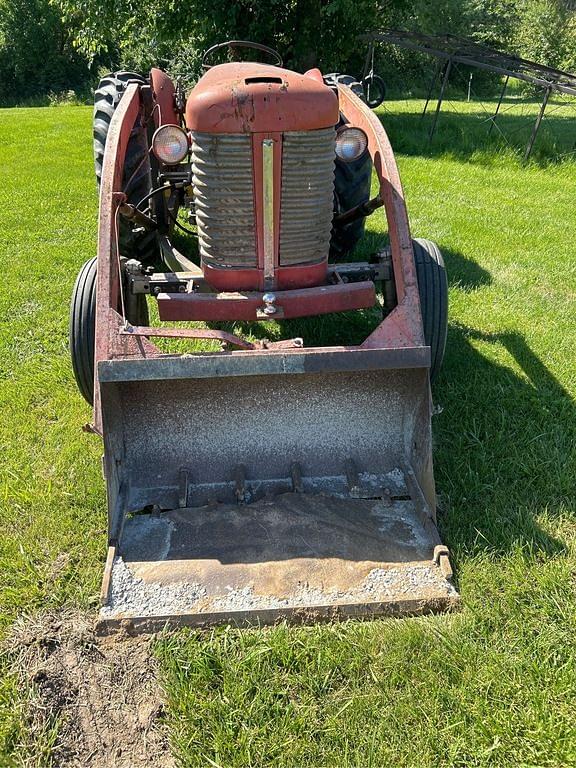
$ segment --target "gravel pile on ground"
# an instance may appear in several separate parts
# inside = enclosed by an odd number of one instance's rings
[[[164,585],[158,582],[152,582],[148,583],[134,576],[122,558],[116,557],[113,565],[111,586],[107,605],[101,609],[101,617],[113,616],[119,613],[144,616],[165,615],[182,612],[186,607],[197,603],[200,598],[206,596],[206,589],[199,584],[177,583]]]

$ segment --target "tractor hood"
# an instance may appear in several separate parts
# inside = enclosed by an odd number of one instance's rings
[[[318,129],[336,125],[339,117],[338,99],[335,93],[321,81],[319,73],[301,74],[275,66],[247,63],[230,63],[214,66],[200,79],[187,100],[186,113],[186,125],[189,130],[208,133],[235,133],[298,131]]]

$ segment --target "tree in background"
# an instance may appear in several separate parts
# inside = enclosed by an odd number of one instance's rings
[[[214,43],[229,39],[250,39],[276,47],[283,55],[286,65],[301,71],[312,66],[359,75],[366,49],[357,42],[358,34],[387,27],[413,29],[432,34],[449,33],[466,36],[553,66],[576,69],[576,9],[572,0],[265,0],[97,0],[0,0],[0,102],[92,85],[100,70],[126,68],[144,72],[158,63],[190,83],[200,72],[201,52]],[[426,57],[388,46],[377,49],[377,72],[405,93],[421,92],[429,81],[433,63]]]
[[[515,35],[518,52],[525,57],[558,68],[574,71],[576,67],[576,15],[573,3],[562,2],[562,0],[519,0],[520,13]]]
[[[186,66],[189,73],[199,74],[201,52],[213,44],[228,39],[247,39],[278,47],[287,65],[299,69],[319,65],[329,71],[359,59],[357,35],[371,27],[379,16],[379,3],[375,0],[270,0],[266,2],[215,0],[189,0],[185,3],[172,0],[144,0],[138,3],[109,0],[56,0],[68,25],[76,30],[76,42],[80,50],[89,57],[108,54],[117,50],[125,65],[145,69],[161,60]],[[407,0],[395,0],[395,5],[407,4]]]
[[[72,42],[76,32],[63,24],[59,10],[50,4],[49,0],[0,0],[0,102],[21,101],[32,96],[81,88],[86,84],[89,73],[87,60]]]

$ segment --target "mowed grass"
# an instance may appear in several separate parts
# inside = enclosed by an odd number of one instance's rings
[[[91,109],[81,108],[0,110],[0,250],[3,276],[0,300],[0,632],[5,633],[16,614],[69,603],[96,605],[105,533],[105,496],[98,467],[101,446],[80,430],[90,417],[89,409],[76,394],[67,352],[67,315],[70,293],[79,265],[95,253],[97,202],[90,160],[91,142]],[[6,765],[23,739],[21,710],[26,691],[17,691],[14,679],[3,674],[0,681],[0,765]]]
[[[184,766],[576,766],[576,579],[576,355],[575,164],[568,162],[547,163],[545,153],[526,166],[509,150],[480,149],[481,112],[468,104],[460,121],[450,114],[431,149],[425,139],[427,121],[416,121],[422,102],[398,102],[382,113],[398,155],[414,235],[437,240],[445,254],[450,280],[451,322],[445,367],[435,387],[435,463],[443,540],[450,546],[464,607],[459,615],[296,628],[281,627],[245,631],[185,632],[157,639],[174,750]],[[64,108],[0,111],[0,176],[2,287],[0,293],[0,611],[2,633],[20,612],[71,603],[94,609],[105,552],[105,497],[99,462],[100,441],[80,430],[91,414],[76,392],[67,354],[68,299],[79,266],[94,253],[97,208],[91,161],[90,109]],[[0,766],[15,761],[23,737],[23,695],[6,673],[0,684]],[[308,341],[357,333],[359,327],[329,318],[310,323]],[[386,221],[381,211],[371,218],[364,253],[382,240]],[[48,753],[37,764],[50,765]]]

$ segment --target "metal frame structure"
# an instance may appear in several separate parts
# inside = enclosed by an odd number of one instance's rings
[[[430,349],[425,343],[412,241],[398,169],[386,134],[376,115],[345,86],[339,86],[340,103],[349,120],[364,130],[380,186],[372,207],[385,206],[398,304],[361,345],[304,348],[301,339],[272,343],[253,343],[222,330],[130,326],[124,314],[123,278],[118,239],[118,218],[125,203],[123,168],[128,142],[135,122],[147,110],[145,86],[129,84],[112,118],[103,162],[98,235],[94,408],[93,431],[103,436],[108,503],[108,555],[104,574],[99,632],[129,626],[136,631],[156,630],[167,623],[201,625],[231,621],[243,623],[345,616],[414,614],[456,608],[459,598],[449,581],[452,572],[447,548],[442,545],[436,526],[429,378]],[[194,587],[201,580],[207,585],[200,602],[180,611],[120,613],[111,609],[116,567],[129,567],[138,591],[147,583]],[[219,597],[229,581],[275,595],[282,583],[292,596],[285,604],[272,602],[234,609]],[[427,572],[420,589],[367,592],[347,588],[392,565],[391,576]],[[199,274],[175,270],[153,293],[159,305],[177,307],[173,318],[189,317],[189,301],[180,288]],[[219,339],[230,347],[226,351],[189,354],[164,354],[152,341],[158,337]],[[320,585],[299,604],[298,596],[309,581]],[[354,295],[355,285],[342,282],[337,295]],[[286,291],[289,302],[302,303],[302,290]],[[132,514],[151,507],[165,510],[161,515]],[[305,305],[301,314],[314,310],[314,305]],[[316,298],[330,286],[318,286]],[[342,584],[339,598],[332,589]]]
[[[489,134],[493,130],[511,77],[543,89],[543,98],[525,150],[524,159],[530,158],[551,94],[556,93],[576,97],[576,74],[546,66],[493,48],[469,39],[448,34],[440,36],[427,35],[417,32],[391,29],[362,35],[360,39],[368,44],[368,51],[365,62],[365,72],[369,69],[374,57],[374,51],[376,43],[384,43],[430,55],[438,60],[428,91],[423,114],[427,112],[435,87],[440,79],[440,88],[429,138],[433,139],[437,127],[438,119],[453,64],[460,64],[496,73],[504,78],[497,105],[490,119]]]
[[[99,367],[102,362],[116,359],[165,357],[147,338],[155,336],[194,338],[208,338],[203,329],[130,327],[121,313],[121,275],[117,233],[117,222],[125,197],[122,187],[123,164],[130,133],[138,115],[144,107],[140,86],[130,83],[112,120],[106,150],[101,188],[98,239],[98,279],[96,321],[94,430],[101,434],[102,424],[99,396]],[[396,287],[397,305],[359,347],[338,347],[300,350],[300,343],[292,343],[299,356],[336,351],[358,356],[358,365],[369,350],[382,350],[384,356],[393,351],[394,365],[398,365],[400,349],[404,354],[403,366],[429,366],[429,349],[424,344],[419,296],[408,217],[397,166],[388,138],[379,120],[347,86],[338,85],[341,103],[350,120],[365,131],[369,139],[368,146],[379,181],[378,205],[384,206],[388,223],[391,257]],[[198,296],[184,292],[161,292],[156,295],[161,319],[180,320],[256,319],[256,305],[262,305],[262,292],[253,292],[254,301],[247,292],[239,299],[227,294],[207,293],[202,316],[191,315],[190,306],[198,301]],[[285,318],[293,304],[300,305],[299,316],[309,314],[311,310],[304,295],[308,290],[315,303],[313,313],[354,309],[350,296],[366,293],[365,281],[353,284],[347,283],[276,292],[279,306],[286,302]],[[246,349],[248,343],[230,334],[216,331],[209,336]],[[212,306],[216,301],[231,306],[226,315],[213,316]],[[250,309],[245,318],[238,315],[238,301],[245,302]],[[343,298],[336,302],[328,300],[323,310],[323,293]],[[175,273],[175,279],[188,279],[189,275]],[[290,354],[284,341],[281,347],[284,354]],[[223,355],[245,354],[241,352],[227,352]]]

